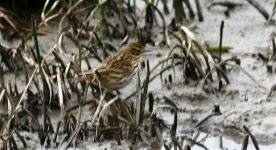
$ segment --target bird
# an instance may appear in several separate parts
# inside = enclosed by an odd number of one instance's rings
[[[82,73],[82,75],[81,76],[74,79],[76,81],[82,81],[87,80],[92,81],[92,83],[97,85],[101,88],[103,88],[109,91],[118,90],[128,85],[134,75],[136,74],[138,66],[139,56],[144,53],[148,52],[141,43],[137,42],[133,42],[127,44],[119,49],[116,53],[108,57],[99,64],[95,69]]]

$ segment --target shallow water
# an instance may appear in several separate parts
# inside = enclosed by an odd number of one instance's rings
[[[242,148],[242,144],[236,142],[231,139],[230,139],[223,137],[222,136],[222,140],[219,136],[210,136],[204,141],[200,143],[204,144],[208,149],[213,150],[219,150],[223,149],[232,150],[238,150]],[[259,148],[262,150],[271,150],[275,149],[276,145],[276,143],[267,145],[259,144]],[[256,149],[255,148],[251,140],[250,138],[247,149],[250,150]],[[194,150],[203,150],[203,148],[196,145],[191,148]],[[222,149],[220,146],[221,141],[222,141],[222,145]],[[204,136],[203,134],[202,136]]]

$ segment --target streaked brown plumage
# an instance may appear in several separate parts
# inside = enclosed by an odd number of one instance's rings
[[[135,73],[138,66],[138,63],[139,55],[145,52],[144,46],[139,43],[135,42],[136,43],[130,43],[121,48],[118,52],[107,58],[96,68],[92,71],[85,72],[81,77],[80,77],[73,80],[81,81],[86,80],[91,80],[94,84],[98,84],[99,86],[109,90],[117,90],[126,86],[129,82],[132,77]]]

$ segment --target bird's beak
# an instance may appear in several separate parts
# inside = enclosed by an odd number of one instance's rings
[[[146,49],[145,48],[143,52],[146,53],[150,52],[150,50]]]

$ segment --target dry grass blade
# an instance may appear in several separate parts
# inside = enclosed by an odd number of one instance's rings
[[[94,35],[100,47],[102,48],[104,57],[105,58],[109,57],[108,56],[107,50],[105,45],[102,41],[101,39],[95,31],[94,34]]]
[[[274,33],[272,33],[271,36],[272,50],[272,54],[271,59],[274,61],[276,61],[276,49],[275,38],[276,34]],[[275,3],[275,5],[276,5],[276,4]]]
[[[8,85],[7,83],[5,95],[7,96],[8,104],[8,113],[10,117],[12,115],[12,111],[14,108],[15,107],[14,100],[11,94],[12,92],[12,90],[10,82],[9,83]]]
[[[82,114],[82,110],[83,104],[86,100],[87,99],[88,87],[90,85],[87,84],[86,83],[85,88],[83,95],[80,100],[79,105],[78,116],[77,123],[77,127],[81,126],[80,125],[81,118]]]
[[[88,21],[91,20],[95,13],[101,9],[102,9],[103,5],[108,1],[106,0],[100,0],[96,7],[91,11],[89,15],[86,19],[86,22],[90,22]]]
[[[203,20],[203,16],[200,4],[199,0],[195,0],[197,11],[198,18],[201,23]]]
[[[138,111],[137,117],[136,115],[136,119],[138,119],[138,124],[136,125],[140,125],[143,122],[145,107],[147,97],[148,93],[148,88],[150,76],[150,72],[149,61],[147,61],[147,70],[146,77],[143,84],[144,85],[143,88],[143,92],[137,92],[137,93],[142,96],[138,98],[140,98],[140,102],[138,99],[136,105],[140,105],[137,107],[136,108],[138,109],[140,110],[136,110],[136,114]],[[137,88],[140,88],[140,84],[138,84]],[[139,79],[139,76],[138,77]]]
[[[61,32],[62,28],[62,25],[66,17],[67,17],[71,14],[73,10],[77,8],[84,0],[78,0],[80,1],[76,1],[70,8],[69,7],[67,11],[60,20],[59,25],[59,29]]]
[[[28,69],[24,60],[23,55],[22,57],[22,52],[18,50],[19,52],[18,51],[19,58],[22,63],[21,63],[23,67],[24,77],[25,75],[25,81],[27,85],[27,82],[29,79]]]
[[[267,21],[269,19],[269,15],[267,11],[266,11],[264,7],[261,6],[257,1],[253,0],[247,0],[248,2],[260,12]]]
[[[39,69],[42,70],[43,74],[42,76],[43,78],[42,77],[43,81],[42,79],[43,85],[43,89],[44,101],[45,99],[48,103],[49,104],[50,104],[52,99],[53,93],[53,89],[51,83],[51,79],[46,72],[44,68]]]
[[[195,14],[193,10],[189,0],[183,0],[188,9],[190,17],[190,18],[194,18],[195,16]]]
[[[273,85],[272,86],[270,89],[266,99],[267,101],[271,101],[271,99],[276,92],[276,85],[275,84]],[[1,98],[0,96],[0,100],[1,102]]]
[[[100,62],[102,62],[102,58],[99,56],[95,50],[96,49],[92,47],[88,47],[84,45],[82,45],[83,48],[87,50],[94,55],[95,58]]]
[[[61,66],[64,71],[66,68],[66,66],[62,60],[62,58],[56,53],[58,52],[53,51],[53,54],[56,60]]]
[[[61,121],[59,121],[56,128],[53,140],[54,143],[56,143],[58,134],[60,129],[61,123]]]
[[[136,123],[134,119],[132,114],[130,112],[128,108],[124,102],[120,99],[118,100],[118,104],[120,107],[122,112],[124,112],[127,118],[127,119],[128,120],[122,119],[126,121],[124,122],[130,125],[132,125]],[[119,119],[122,117],[118,116]]]
[[[276,2],[275,0],[273,7],[272,12],[268,19],[269,24],[270,23],[274,23],[273,22],[275,23],[275,20],[272,19],[273,17],[276,13]]]
[[[68,148],[74,139],[77,135],[81,129],[81,126],[79,126],[79,127],[74,130],[76,131],[74,131],[69,139],[66,144],[61,146],[60,149],[64,150],[68,149]]]
[[[146,8],[145,9],[145,14],[146,12],[145,17],[145,25],[146,23],[145,29],[147,33],[151,34],[151,32],[153,25],[154,21],[153,23],[154,19],[154,15],[151,5],[147,4]]]
[[[3,70],[3,63],[0,63],[0,83],[1,87],[5,87],[4,73]]]
[[[155,78],[159,76],[166,71],[171,68],[175,66],[172,64],[170,64],[164,67],[157,73],[151,76],[149,80],[149,83],[155,79]],[[157,67],[161,65],[166,61],[172,58],[167,58],[169,59],[162,60],[154,67],[153,68],[151,71],[152,72],[157,69]],[[130,95],[125,98],[125,100],[129,99],[130,98],[135,95],[135,94],[137,91],[136,89],[135,91],[130,94]],[[141,87],[142,89],[144,85],[142,85]]]
[[[37,65],[30,78],[21,96],[18,102],[13,111],[12,115],[10,116],[11,118],[15,116],[12,116],[16,113],[21,106],[21,104],[23,100],[23,98],[29,87],[34,77],[34,76],[37,72],[39,68],[39,66]]]
[[[152,3],[148,3],[149,6],[147,7],[152,7],[156,12],[157,10],[157,12],[161,18],[162,22],[162,28],[163,38],[161,42],[161,43],[165,43],[164,42],[168,45],[170,46],[170,42],[167,29],[166,24],[166,22],[162,12],[154,5]]]
[[[64,110],[64,103],[63,94],[62,85],[61,81],[62,83],[61,77],[61,73],[59,67],[57,69],[57,78],[58,88],[59,102],[61,110],[61,118],[65,117],[64,116],[65,111]]]
[[[0,47],[0,53],[2,60],[0,67],[0,102],[9,111],[0,116],[0,141],[5,149],[17,149],[34,147],[47,148],[65,149],[70,148],[90,147],[86,142],[94,138],[98,142],[107,142],[111,140],[116,140],[119,147],[127,145],[132,149],[148,148],[153,149],[191,149],[190,145],[184,146],[188,143],[207,149],[201,142],[211,136],[207,133],[203,140],[200,132],[196,132],[194,128],[209,127],[205,125],[208,118],[222,113],[218,112],[209,113],[191,127],[187,124],[178,124],[184,115],[195,115],[190,110],[179,106],[186,102],[192,105],[197,102],[193,101],[177,102],[173,99],[209,99],[208,95],[215,96],[221,96],[230,89],[226,88],[222,89],[222,93],[217,93],[217,86],[213,88],[219,82],[219,90],[225,84],[230,83],[228,76],[229,71],[236,73],[240,70],[261,87],[267,89],[259,83],[240,66],[240,59],[236,57],[221,59],[233,54],[229,52],[225,57],[222,52],[227,52],[232,47],[222,46],[223,28],[223,21],[221,25],[219,45],[203,45],[192,32],[197,31],[197,23],[203,19],[199,1],[181,0],[161,0],[164,5],[160,4],[160,0],[148,0],[140,2],[133,0],[101,0],[97,1],[73,0],[46,0],[39,13],[42,20],[38,26],[33,20],[32,32],[25,36],[21,34],[22,40],[19,46],[7,49]],[[114,51],[115,45],[126,45],[130,41],[138,41],[142,45],[147,46],[155,53],[146,56],[141,59],[149,58],[153,61],[141,62],[142,67],[137,74],[137,84],[130,93],[126,87],[118,90],[112,89],[106,90],[105,84],[110,86],[118,75],[123,72],[116,69],[101,69],[105,64],[100,62]],[[267,64],[271,64],[272,76],[276,57],[275,35],[272,34],[268,54],[259,54]],[[81,75],[81,70],[92,70],[99,62],[101,63],[94,73],[95,78],[91,77],[92,81],[71,82],[74,77]],[[16,23],[9,25],[9,20],[2,19],[12,34],[21,30]],[[254,137],[248,133],[244,138],[242,149],[247,149],[249,137],[251,137],[258,150],[258,143],[254,142]],[[272,86],[267,97],[269,103],[275,93],[276,86]],[[100,73],[111,73],[109,78],[100,82]],[[178,134],[178,125],[193,129]],[[274,19],[276,12],[276,2],[274,3],[273,10],[268,20]],[[39,36],[39,32],[44,29],[51,32],[45,37]],[[171,113],[172,121],[162,117]],[[38,139],[29,138],[29,134],[37,134]],[[120,98],[130,94],[128,102]],[[55,39],[55,43],[49,49],[45,48]],[[28,144],[34,140],[39,142],[33,146]],[[50,31],[57,28],[62,31],[58,33]],[[15,83],[7,81],[11,78],[16,78]],[[172,19],[171,25],[166,24],[167,19]],[[174,14],[164,15],[172,9]],[[140,66],[140,62],[134,62],[135,67]],[[160,77],[161,81],[150,83]],[[3,36],[4,40],[14,38],[10,37]],[[187,95],[186,87],[192,94]],[[202,83],[205,91],[200,90]],[[49,29],[45,26],[55,25]],[[148,90],[155,87],[152,93]],[[250,55],[242,55],[248,59]],[[6,28],[1,23],[0,28]],[[252,64],[254,70],[257,64]],[[10,73],[16,77],[9,77]],[[247,92],[244,101],[247,101]],[[119,79],[120,83],[126,81]],[[105,80],[111,82],[104,84]],[[209,88],[213,93],[208,93]],[[206,35],[210,38],[214,35]],[[220,145],[222,149],[226,145]],[[2,8],[0,6],[0,17]],[[240,94],[235,92],[229,94]],[[205,113],[201,111],[195,113]]]
[[[207,50],[203,48],[203,46],[196,41],[193,41],[193,42],[197,48],[198,48],[204,59],[206,66],[207,66],[206,71],[206,72],[210,72],[211,68],[208,60],[208,54]],[[212,80],[213,80],[211,75],[210,78]]]
[[[212,113],[203,118],[200,122],[199,120],[194,127],[194,128],[198,128],[199,127],[205,122],[209,119],[214,116],[218,116],[222,114],[220,110],[219,106],[217,106],[215,105],[213,110]]]
[[[21,136],[17,130],[14,131],[14,132],[17,136],[23,145],[25,149],[26,147],[27,149],[27,144],[23,137]]]
[[[208,149],[205,145],[198,142],[193,139],[188,139],[191,144],[192,142],[192,145],[196,145],[200,147],[205,150],[209,150]]]
[[[39,129],[40,125],[38,119],[31,113],[33,112],[31,112],[25,107],[23,107],[23,110],[31,117],[33,122],[34,122],[35,127],[33,128],[38,129]]]
[[[141,88],[140,74],[138,69],[137,73],[136,88],[136,100],[135,107],[136,105],[135,110],[135,120],[136,126],[139,126],[140,120],[141,111],[142,107],[141,109],[142,97],[141,89],[140,86]]]
[[[13,72],[17,70],[17,66],[18,66],[13,57],[14,53],[13,50],[9,49],[7,49],[3,48],[2,44],[0,44],[0,50],[1,62],[1,66],[2,68],[3,64],[12,72]]]
[[[187,56],[185,57],[187,57],[185,61],[187,60],[191,61],[191,62],[195,67],[198,72],[199,72],[199,76],[203,76],[204,72],[202,68],[202,66],[200,62],[200,60],[194,51],[191,50],[192,42],[193,44],[195,40],[196,41],[195,35],[186,27],[185,26],[181,26],[180,31],[180,33],[182,33],[184,40],[183,39],[182,46],[185,47],[181,49],[187,51],[183,53]],[[189,38],[189,40],[186,39]]]
[[[256,150],[260,150],[259,145],[255,137],[254,136],[245,125],[243,127],[244,129],[249,135],[251,139]]]
[[[177,111],[174,111],[174,120],[171,130],[171,137],[176,137],[177,123]]]
[[[249,139],[249,134],[247,134],[244,138],[242,144],[241,150],[247,150]]]
[[[72,119],[73,119],[75,128],[73,134],[70,134],[70,138],[69,139],[65,145],[63,145],[62,149],[67,149],[72,142],[75,141],[73,144],[77,143],[76,142],[77,135],[78,135],[82,127],[81,123],[80,120],[81,122],[82,111],[83,103],[86,99],[87,94],[88,90],[88,84],[86,84],[84,94],[83,98],[82,96],[81,98],[78,111],[78,117],[75,121],[75,119],[72,115]]]
[[[11,134],[11,135],[8,139],[9,150],[10,149],[18,149],[17,143],[16,142],[13,136],[13,134],[14,130]]]
[[[181,146],[179,142],[178,141],[177,137],[176,136],[177,122],[177,111],[174,111],[174,119],[173,124],[171,130],[171,141],[175,150],[176,149],[178,148],[181,149]]]
[[[19,34],[24,31],[27,31],[27,29],[22,26],[24,25],[20,25],[15,22],[12,18],[7,15],[4,14],[7,12],[2,12],[0,9],[0,13],[1,19],[2,19],[7,22],[8,26],[9,26],[18,34]],[[0,29],[3,27],[1,27],[2,25],[2,20],[0,24]],[[5,27],[4,28],[5,30]]]
[[[219,60],[217,61],[221,62],[221,59],[222,47],[223,33],[224,25],[224,21],[221,22],[220,30],[220,34],[219,47]]]
[[[221,91],[222,87],[222,76],[223,76],[225,80],[226,78],[226,81],[229,85],[229,81],[226,75],[225,74],[223,69],[220,68],[224,68],[220,65],[216,70],[217,70],[217,74],[219,81],[219,85],[218,90]],[[224,21],[221,22],[220,30],[220,34],[219,47],[218,61],[220,64],[221,60],[222,46],[223,35]]]
[[[48,21],[49,21],[59,16],[59,13],[53,14],[51,14],[55,12],[53,11],[57,8],[58,4],[62,1],[59,0],[55,1],[51,6],[51,8],[50,5],[50,1],[52,0],[46,0],[46,1],[43,7],[41,14],[41,18],[42,20],[39,26],[46,25],[47,27],[48,23],[47,25]],[[49,6],[50,7],[49,9],[50,10],[46,10]],[[62,11],[62,8],[61,9]]]
[[[167,108],[171,109],[175,111],[177,111],[177,108],[171,105],[167,104],[163,105],[159,105],[155,107],[151,114],[151,118],[152,118],[157,110],[161,108]]]
[[[235,8],[236,7],[240,7],[244,5],[242,3],[238,3],[229,1],[225,1],[223,2],[214,2],[210,4],[207,8],[208,8],[208,10],[215,6],[221,6],[229,8],[228,9],[228,10],[231,9]]]
[[[151,91],[148,95],[149,95],[149,99],[148,97],[149,103],[148,102],[149,105],[149,112],[151,113],[153,111],[154,97]]]
[[[34,56],[36,60],[39,64],[41,67],[42,58],[40,52],[40,51],[37,35],[37,29],[36,22],[37,21],[33,20],[33,35],[35,47],[36,53],[35,52]]]
[[[195,37],[193,33],[186,27],[182,25],[179,31],[181,34],[183,38],[184,39],[179,38],[179,40],[181,43],[181,45],[178,45],[178,44],[173,47],[167,55],[165,59],[167,59],[170,57],[174,58],[172,59],[172,63],[175,64],[174,59],[179,59],[181,62],[182,60],[183,70],[183,76],[186,80],[188,76],[189,77],[193,79],[197,79],[198,77],[202,77],[204,73],[200,60],[197,55],[195,51],[192,48],[193,41],[195,41]],[[179,56],[178,53],[177,53],[173,55],[174,57],[171,56],[175,50],[179,50],[178,49],[183,53],[185,57]],[[164,64],[163,64],[161,68],[163,68]],[[159,77],[162,77],[162,73],[161,76]]]
[[[1,102],[5,94],[5,89],[0,89],[2,90],[0,94],[0,102]]]
[[[15,113],[17,112],[20,107],[24,97],[31,84],[31,82],[32,82],[35,75],[39,69],[40,67],[40,65],[36,65],[36,66],[31,76],[28,81],[27,85],[26,85],[24,90],[18,102],[13,111],[12,116],[9,116],[12,118]],[[56,49],[57,45],[54,45],[48,52],[44,57],[41,62],[41,64],[42,66],[44,62],[55,49]]]
[[[8,146],[7,141],[3,138],[5,137],[0,136],[0,138],[2,141],[2,149],[4,150],[8,150]]]
[[[45,71],[42,65],[42,61],[43,61],[42,57],[40,53],[39,42],[38,44],[37,29],[36,23],[37,22],[33,21],[33,35],[35,46],[36,54],[36,58],[39,64],[40,69],[39,70],[40,73],[42,78],[43,88],[43,96],[44,100],[43,101],[43,105],[44,115],[46,115],[46,112],[45,112],[47,108],[46,109],[47,102],[49,103],[51,102],[52,94],[52,87],[50,82],[50,78]],[[45,118],[45,116],[43,117]],[[45,119],[43,120],[45,121]]]
[[[95,124],[95,120],[96,122],[99,118],[99,116],[98,116],[102,108],[103,103],[106,96],[107,92],[108,91],[104,90],[102,96],[101,94],[101,98],[96,110],[92,117],[91,122],[92,126],[93,125]]]
[[[175,18],[177,23],[182,24],[183,22],[188,20],[183,6],[183,2],[180,0],[173,0],[173,8],[175,12]]]
[[[104,106],[103,104],[103,107],[99,113],[99,116],[97,117],[101,118],[103,115],[103,114],[109,106],[116,102],[119,98],[119,96],[116,96],[116,97],[107,102]]]

